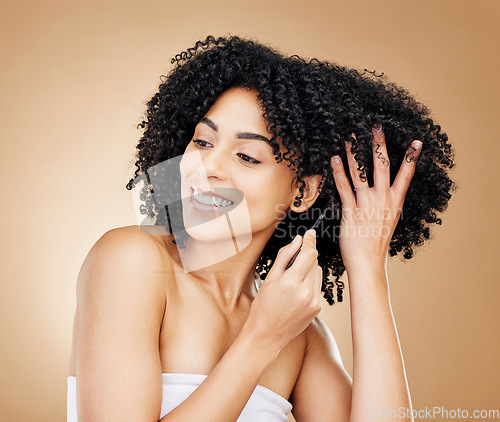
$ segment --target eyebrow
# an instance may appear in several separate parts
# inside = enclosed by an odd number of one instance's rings
[[[269,144],[270,140],[262,135],[250,132],[238,132],[236,136],[237,139],[259,140],[265,142]],[[204,123],[205,124],[209,127],[216,132],[218,131],[218,127],[217,126],[213,121],[206,117],[203,117],[200,121],[200,123]]]

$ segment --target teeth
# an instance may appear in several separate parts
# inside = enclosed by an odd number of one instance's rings
[[[202,199],[203,198],[201,202],[202,202],[209,205],[214,205],[213,200],[213,196],[206,195],[202,195]]]
[[[204,204],[209,205],[214,205],[218,207],[224,207],[232,205],[234,203],[231,201],[220,198],[215,198],[211,195],[204,195],[198,192],[197,188],[193,187],[195,199]]]

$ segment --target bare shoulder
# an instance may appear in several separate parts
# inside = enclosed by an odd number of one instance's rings
[[[352,379],[344,368],[338,346],[331,331],[323,320],[318,315],[305,330],[306,338],[306,348],[300,373],[291,396],[293,407],[292,413],[297,422],[318,422],[336,420],[347,421],[349,417],[352,387]]]
[[[82,300],[90,294],[94,294],[98,291],[103,292],[107,289],[113,289],[116,296],[130,294],[134,288],[144,293],[149,292],[152,297],[161,298],[160,292],[165,292],[165,265],[168,265],[168,260],[165,260],[158,242],[154,237],[141,231],[138,226],[127,226],[109,230],[100,237],[90,250],[82,265],[77,282],[77,296]]]
[[[91,249],[86,259],[94,257],[101,254],[110,255],[109,258],[124,259],[126,264],[145,262],[143,264],[150,264],[156,260],[160,260],[155,267],[150,269],[154,271],[159,268],[155,268],[162,263],[160,258],[162,250],[161,243],[158,239],[158,237],[143,231],[136,225],[131,225],[108,230],[99,238]]]
[[[122,248],[132,248],[137,245],[141,248],[146,248],[151,249],[160,247],[161,243],[158,239],[159,236],[155,236],[153,231],[149,230],[147,232],[143,230],[137,225],[131,225],[111,229],[106,232],[99,238],[94,246],[109,242],[114,242],[116,246]],[[147,251],[151,253],[151,250]]]

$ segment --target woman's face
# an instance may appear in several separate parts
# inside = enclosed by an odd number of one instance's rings
[[[181,194],[184,199],[183,214],[185,227],[191,237],[206,241],[224,239],[245,235],[255,236],[264,233],[270,236],[294,200],[296,194],[291,187],[295,175],[285,161],[277,163],[271,147],[266,140],[272,136],[266,129],[266,123],[255,92],[241,88],[231,88],[222,94],[195,128],[193,139],[188,145],[180,163],[181,181]],[[195,196],[194,187],[198,192],[205,191],[207,195]],[[201,201],[210,205],[200,203],[197,198]]]

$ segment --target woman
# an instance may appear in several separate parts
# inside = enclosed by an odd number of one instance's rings
[[[390,303],[386,256],[401,253],[409,260],[415,248],[429,238],[429,224],[441,222],[434,211],[444,211],[455,187],[446,170],[453,167],[453,155],[446,134],[428,117],[429,111],[405,92],[381,77],[314,60],[306,62],[298,56],[287,57],[250,39],[209,37],[172,60],[178,62],[149,103],[138,151],[135,176],[126,187],[131,190],[143,175],[142,212],[156,219],[156,232],[137,225],[107,231],[95,244],[82,265],[77,284],[78,299],[68,386],[68,420],[91,421],[284,421],[290,410],[297,421],[365,420],[370,417],[411,420],[411,400]],[[345,371],[333,335],[319,317],[322,294],[329,304],[342,300],[344,270],[349,274],[354,361],[353,380]],[[327,204],[332,211],[319,228],[297,237],[313,224]],[[164,163],[179,157],[177,177],[165,177]],[[174,205],[171,192],[180,193],[180,208]]]

